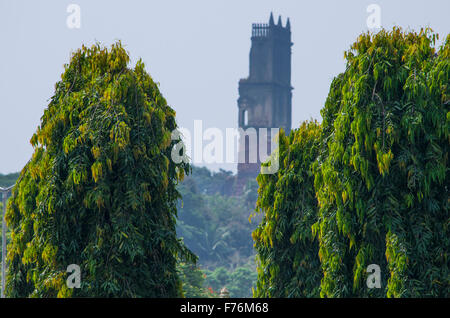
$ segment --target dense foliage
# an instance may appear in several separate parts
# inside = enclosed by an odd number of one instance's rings
[[[5,174],[0,174],[0,187],[8,187],[14,185],[19,175],[19,173],[10,173],[10,174],[3,175]],[[10,231],[8,228],[6,233],[7,237],[7,244],[9,244],[10,240]],[[0,201],[0,214],[2,217],[3,213],[3,205],[2,200],[1,200]],[[0,219],[0,233],[2,233],[2,229],[3,221],[2,223]],[[2,251],[0,247],[0,259],[2,259]],[[0,281],[1,279],[1,270],[0,272]],[[0,199],[1,199],[2,199],[1,195],[0,194]],[[8,198],[9,200],[9,195]]]
[[[287,138],[282,130],[279,135],[279,145],[278,149],[280,164],[278,172],[274,174],[260,174],[257,179],[259,183],[259,195],[256,207],[258,211],[264,212],[263,220],[253,234],[258,257],[258,278],[255,296],[260,297],[318,297],[321,274],[320,265],[318,257],[318,242],[314,238],[310,227],[317,221],[317,202],[314,189],[314,177],[311,170],[311,164],[316,160],[320,144],[320,126],[315,122],[304,122],[300,128],[291,132]]]
[[[7,294],[11,297],[64,297],[79,296],[116,297],[176,297],[182,294],[181,286],[176,267],[178,256],[193,261],[194,257],[175,236],[176,206],[179,194],[175,187],[189,167],[185,164],[175,164],[170,158],[172,145],[179,140],[171,141],[171,132],[176,128],[175,113],[167,104],[156,84],[146,72],[142,62],[138,61],[134,69],[128,68],[129,57],[119,42],[109,50],[96,45],[75,52],[55,88],[55,92],[31,141],[35,150],[31,159],[22,171],[8,206],[7,221],[12,233],[12,241],[8,248],[9,271],[7,277]],[[70,289],[66,287],[67,266],[75,263],[81,267],[81,288]]]
[[[6,241],[8,245],[11,240],[11,233],[9,229],[7,229],[6,236]],[[3,215],[3,204],[0,200],[0,215]],[[0,261],[2,258],[2,250],[0,245]],[[2,222],[0,222],[0,233],[2,233]],[[1,269],[0,271],[0,282],[2,276]]]
[[[208,290],[205,286],[205,280],[206,276],[204,272],[195,264],[191,263],[179,262],[178,267],[179,276],[182,283],[183,296],[187,298],[205,298],[214,297],[213,293]]]
[[[334,79],[322,114],[323,120],[317,140],[308,142],[308,137],[296,131],[287,139],[282,136],[279,149],[282,165],[278,175],[257,177],[260,184],[258,207],[265,212],[264,222],[254,233],[260,264],[256,296],[287,296],[310,292],[306,279],[297,282],[298,272],[302,267],[293,257],[295,250],[311,240],[308,231],[301,232],[312,220],[305,221],[303,212],[314,208],[314,199],[305,200],[301,192],[314,191],[309,173],[312,169],[318,207],[311,231],[319,242],[318,256],[321,268],[320,297],[449,297],[450,279],[448,252],[450,245],[449,220],[449,171],[448,162],[450,113],[449,109],[450,35],[439,49],[435,49],[436,36],[429,28],[418,33],[402,31],[396,27],[390,32],[383,30],[376,34],[362,34],[345,55],[347,62],[346,71]],[[367,268],[372,263],[381,267],[381,288],[370,289],[366,286]],[[278,264],[279,258],[285,258],[288,265],[295,264],[291,270],[282,263]],[[297,260],[309,256],[307,251],[298,253]],[[318,149],[316,158],[306,156],[313,155],[314,149]],[[292,234],[297,226],[301,235]],[[307,186],[308,190],[294,189],[294,185],[300,188]],[[314,243],[310,243],[311,251],[315,250]],[[287,287],[284,292],[281,287],[284,282]],[[296,282],[289,286],[289,278]],[[289,237],[296,244],[289,244]],[[300,131],[308,127],[303,124]]]
[[[383,30],[374,35],[364,33],[346,54],[347,70],[334,80],[323,112],[324,146],[321,161],[316,163],[317,172],[315,181],[320,210],[314,230],[320,241],[320,256],[324,275],[321,286],[321,295],[329,297],[356,296],[404,297],[425,296],[449,296],[449,268],[448,253],[450,242],[448,206],[449,189],[448,168],[449,133],[450,114],[449,110],[450,36],[437,53],[434,47],[436,35],[427,30],[405,33],[396,27],[390,32]],[[381,289],[368,289],[365,283],[366,267],[374,263],[381,267],[383,281]]]

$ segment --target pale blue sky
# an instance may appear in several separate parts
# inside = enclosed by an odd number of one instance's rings
[[[347,50],[361,32],[367,31],[367,5],[374,3],[380,5],[382,26],[389,29],[394,25],[417,30],[429,25],[444,39],[450,28],[450,0],[413,1],[409,0],[385,1],[366,0],[340,1],[258,0],[216,0],[112,1],[102,0],[90,1],[72,0],[34,1],[0,0],[0,135],[0,173],[20,171],[31,155],[33,150],[28,141],[36,129],[63,69],[63,64],[69,61],[70,53],[84,44],[90,45],[98,41],[108,46],[119,38],[132,56],[132,65],[141,56],[149,73],[160,85],[162,93],[177,113],[177,121],[180,126],[191,128],[195,119],[203,119],[203,128],[216,127],[223,129],[237,126],[238,79],[248,76],[248,61],[252,22],[268,22],[270,11],[274,12],[276,21],[281,14],[284,25],[290,17],[293,43],[292,51],[293,127],[297,127],[302,120],[313,118],[320,119],[320,110],[324,103],[332,78],[344,70],[343,52]],[[81,29],[69,29],[66,24],[67,14],[66,9],[71,2],[81,7]],[[233,165],[222,165],[224,169],[235,170]]]

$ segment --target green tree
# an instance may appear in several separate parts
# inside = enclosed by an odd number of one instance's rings
[[[11,240],[11,232],[8,228],[6,234],[6,241],[8,245]],[[0,215],[3,215],[3,204],[0,200]],[[0,222],[0,233],[2,233],[2,228],[3,222]],[[0,261],[2,258],[2,250],[0,246]],[[0,281],[2,277],[1,269],[0,272]]]
[[[12,173],[8,174],[5,175],[1,174],[0,175],[0,187],[10,187],[8,186],[14,185],[19,175],[19,173]],[[7,238],[7,244],[9,244],[10,240],[10,230],[11,229],[7,228],[7,234],[6,232]],[[3,213],[3,204],[1,199],[0,201],[0,214],[2,217]],[[1,219],[0,222],[0,234],[1,232],[3,223]],[[2,252],[0,247],[0,260],[2,256]],[[0,271],[0,281],[1,279],[1,273]]]
[[[320,209],[317,223],[312,227],[320,242],[319,255],[324,275],[321,284],[321,296],[328,297],[364,296],[385,297],[449,296],[449,267],[448,254],[450,242],[448,205],[449,201],[448,159],[450,114],[449,110],[450,36],[436,52],[435,45],[436,36],[429,28],[418,33],[407,32],[395,28],[390,32],[383,30],[376,34],[362,34],[345,55],[347,62],[346,71],[334,79],[323,112],[323,148],[319,159],[315,164],[315,184]],[[381,266],[382,289],[370,289],[366,287],[367,267],[370,263]]]
[[[194,261],[195,257],[176,237],[175,227],[177,210],[176,205],[179,196],[176,185],[190,167],[186,163],[176,164],[170,159],[172,146],[180,140],[171,141],[171,132],[176,128],[175,113],[167,104],[156,84],[144,69],[144,64],[139,60],[134,68],[128,68],[129,57],[119,41],[109,49],[95,45],[90,48],[83,47],[75,52],[55,88],[55,92],[31,141],[35,152],[21,173],[8,205],[7,220],[12,232],[12,240],[8,252],[9,270],[7,280],[7,294],[11,297],[69,297],[73,296],[118,297],[177,297],[183,294],[176,268],[177,258],[182,257]],[[81,269],[81,289],[69,289],[66,285],[68,264],[78,264]]]
[[[221,266],[216,268],[212,271],[207,270],[205,271],[206,275],[206,283],[207,287],[210,287],[217,295],[223,287],[227,286],[230,282],[230,273],[225,267]]]
[[[183,296],[189,298],[206,298],[212,296],[210,292],[204,287],[206,275],[202,272],[198,266],[192,263],[179,262],[178,267],[180,279],[181,279],[183,288]]]
[[[257,274],[255,270],[247,266],[242,266],[238,267],[233,270],[229,270],[223,266],[217,267],[214,271],[206,270],[204,271],[206,275],[205,283],[212,296],[218,297],[222,288],[225,287],[229,290],[231,298],[248,298],[252,297],[252,290],[256,282]]]
[[[284,132],[280,130],[278,151],[280,167],[276,174],[260,174],[257,179],[259,184],[258,196],[256,211],[264,213],[262,221],[258,227],[252,234],[257,252],[258,268],[258,278],[255,293],[255,297],[318,297],[321,271],[318,255],[318,243],[313,236],[311,227],[317,220],[318,207],[314,189],[314,177],[311,170],[311,165],[317,158],[320,145],[320,126],[315,122],[304,122],[299,129],[292,131],[289,136],[285,136]]]
[[[252,298],[253,290],[255,286],[255,282],[257,281],[257,272],[253,269],[246,267],[238,267],[231,273],[230,278],[231,283],[226,286],[230,293],[230,297],[247,298]]]

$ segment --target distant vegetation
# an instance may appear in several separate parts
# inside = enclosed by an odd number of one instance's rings
[[[210,270],[202,270],[193,264],[179,263],[179,267],[180,277],[183,282],[184,297],[206,297],[211,298],[220,296],[220,292],[225,286],[229,292],[229,297],[252,297],[252,292],[256,282],[257,274],[254,269],[244,266],[231,270],[225,267],[218,267],[212,271]]]
[[[178,187],[182,197],[179,202],[178,209],[177,235],[183,239],[188,248],[194,252],[199,258],[198,262],[205,275],[204,286],[213,290],[212,295],[217,294],[223,286],[228,288],[231,297],[252,297],[252,287],[255,287],[256,278],[255,252],[251,235],[258,223],[259,217],[253,219],[251,224],[249,219],[254,210],[257,194],[257,185],[256,180],[249,180],[241,196],[230,196],[235,178],[230,172],[222,170],[214,173],[207,169],[193,166],[192,172]]]
[[[256,228],[256,222],[250,223],[249,218],[254,209],[255,200],[257,193],[256,182],[250,183],[251,189],[242,196],[232,196],[225,194],[219,190],[227,180],[228,173],[223,171],[216,173],[212,173],[205,168],[193,167],[192,175],[188,176],[178,187],[182,197],[178,205],[178,213],[177,232],[178,236],[183,238],[188,247],[199,257],[199,264],[207,268],[214,268],[225,263],[230,268],[252,263],[254,254],[251,232]]]
[[[5,174],[0,174],[0,187],[8,187],[15,184],[16,181],[19,176],[19,175],[18,171],[17,173],[13,173],[4,175]]]

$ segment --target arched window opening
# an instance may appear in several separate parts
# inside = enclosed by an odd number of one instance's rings
[[[248,110],[244,110],[243,116],[244,120],[244,126],[247,126],[248,124]]]

